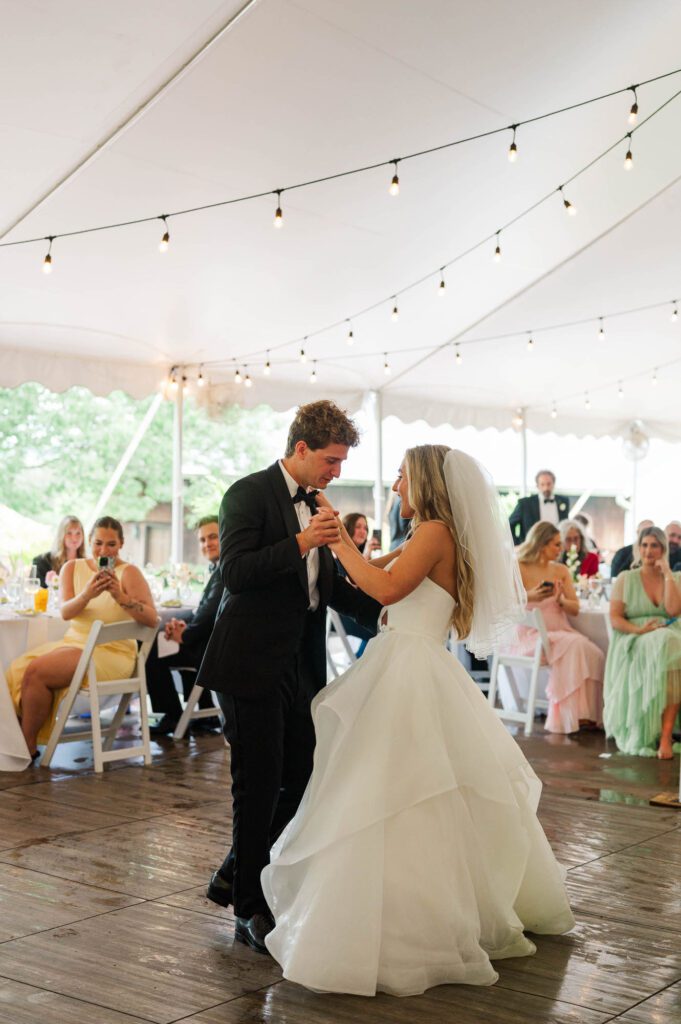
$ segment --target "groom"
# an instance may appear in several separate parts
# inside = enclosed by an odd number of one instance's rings
[[[327,545],[340,537],[337,521],[328,509],[318,509],[313,496],[339,475],[350,448],[360,443],[356,425],[333,402],[324,400],[301,406],[289,430],[285,458],[236,482],[225,494],[220,509],[220,571],[225,590],[197,681],[199,685],[215,690],[226,720],[225,731],[231,750],[233,810],[233,847],[222,866],[212,875],[207,896],[224,907],[233,902],[236,921],[235,938],[266,954],[264,940],[273,924],[260,884],[260,872],[269,862],[270,846],[295,813],[311,773],[315,739],[309,704],[326,682],[325,624],[327,604],[371,627],[376,623],[380,605],[339,576]]]

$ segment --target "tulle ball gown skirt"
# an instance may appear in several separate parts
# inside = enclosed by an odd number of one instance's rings
[[[443,647],[440,637],[392,629],[380,633],[351,671],[321,692],[312,706],[317,738],[313,775],[298,812],[273,849],[271,863],[263,872],[263,889],[277,923],[266,943],[288,979],[316,990],[370,996],[379,991],[407,997],[444,983],[492,984],[498,979],[491,960],[532,954],[536,948],[523,932],[562,934],[574,925],[563,884],[564,872],[556,861],[536,816],[541,785],[518,747],[458,661]]]

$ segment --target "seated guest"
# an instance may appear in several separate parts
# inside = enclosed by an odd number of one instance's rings
[[[631,569],[634,562],[637,556],[634,550],[635,544],[630,544],[624,546],[616,551],[612,559],[611,566],[611,579],[614,579],[620,572]],[[651,528],[654,525],[652,520],[646,519],[638,523],[636,534],[639,537],[643,529]]]
[[[563,496],[555,495],[554,491],[556,480],[555,474],[550,470],[540,470],[535,477],[538,494],[520,498],[509,518],[514,541],[516,545],[524,542],[532,526],[539,522],[549,522],[557,528],[560,521],[568,518],[569,512],[569,499]]]
[[[32,563],[36,568],[41,587],[46,587],[55,576],[59,574],[65,562],[79,558],[85,558],[85,533],[81,522],[76,516],[66,516],[60,521],[51,550],[35,557]]]
[[[546,692],[549,699],[549,709],[545,727],[549,731],[559,733],[575,733],[581,726],[596,727],[602,722],[602,684],[604,668],[604,655],[596,645],[572,627],[567,616],[579,614],[579,604],[569,572],[565,566],[557,562],[561,549],[561,537],[556,527],[543,521],[532,527],[525,542],[516,551],[528,600],[528,609],[538,608],[544,618],[550,642],[550,674]],[[521,654],[533,654],[536,642],[536,630],[521,626],[514,650]]]
[[[596,552],[597,556],[599,553],[599,547],[592,535],[592,525],[590,516],[582,511],[572,516],[573,520],[578,523],[581,528],[584,535],[587,550]]]
[[[576,552],[576,574],[591,577],[597,575],[599,570],[599,562],[597,553],[588,550],[585,533],[577,520],[564,520],[560,525],[560,534],[562,541],[562,552],[560,558],[560,562],[565,565],[568,563],[568,558],[571,552]]]
[[[370,560],[372,553],[381,550],[380,542],[373,536],[368,540],[368,523],[366,517],[359,513],[351,513],[342,518],[343,525],[358,549],[366,559]],[[357,651],[357,658],[361,657],[369,640],[375,636],[377,630],[364,627],[348,616],[340,615],[341,621],[348,636],[353,636],[361,639],[361,643]],[[347,577],[347,572],[340,562],[336,558],[336,566],[340,574]]]
[[[196,609],[187,620],[171,619],[164,627],[165,638],[176,641],[180,646],[179,652],[159,659],[157,644],[153,644],[146,665],[147,687],[153,711],[163,715],[160,721],[149,729],[152,736],[170,735],[177,726],[182,710],[171,672],[173,668],[186,667],[198,669],[211,634],[224,589],[220,573],[216,571],[220,554],[218,516],[207,516],[198,522],[198,537],[202,555],[209,561],[209,578]],[[193,732],[210,732],[220,727],[217,715],[213,718],[199,719],[192,723]],[[214,708],[211,691],[205,689],[199,700],[199,708]],[[182,676],[185,700],[194,686],[193,673],[187,678]]]
[[[659,738],[658,757],[666,760],[672,758],[672,734],[681,701],[681,623],[675,619],[681,614],[681,574],[671,572],[667,558],[667,540],[662,529],[651,526],[642,530],[637,543],[639,560],[633,568],[619,573],[611,594],[610,615],[614,631],[606,663],[604,720],[607,735],[614,737],[619,749],[625,753],[652,757]]]
[[[100,620],[107,624],[131,620],[147,626],[155,626],[158,618],[146,580],[138,568],[118,558],[124,542],[122,526],[115,518],[104,516],[95,522],[89,537],[92,559],[80,558],[65,562],[60,574],[61,616],[71,624],[62,640],[34,648],[13,661],[7,671],[7,681],[28,748],[34,758],[38,756],[37,745],[47,743],[61,699],[65,696],[94,621]],[[103,681],[128,677],[134,668],[137,646],[133,639],[95,646],[93,658],[98,680]],[[97,562],[102,555],[114,560],[114,569],[100,569]]]
[[[665,528],[665,532],[668,544],[668,558],[672,571],[676,571],[681,568],[681,523],[678,521],[671,521]]]

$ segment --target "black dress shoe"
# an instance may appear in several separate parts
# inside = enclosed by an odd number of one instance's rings
[[[175,732],[179,719],[176,717],[166,713],[155,725],[150,726],[149,730],[150,736],[166,736]]]
[[[221,731],[220,719],[216,716],[192,720],[191,725],[192,732],[199,734],[214,734]]]
[[[229,907],[233,901],[232,897],[233,891],[232,883],[227,881],[217,871],[212,874],[206,894],[208,899],[217,904],[224,907]]]
[[[268,956],[269,952],[265,944],[265,938],[273,929],[274,925],[272,919],[269,915],[259,913],[254,915],[250,919],[239,917],[235,917],[235,940],[246,944],[258,952]]]

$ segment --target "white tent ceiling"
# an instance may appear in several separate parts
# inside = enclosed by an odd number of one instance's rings
[[[315,336],[316,331],[399,291],[491,233],[573,174],[626,131],[629,96],[620,96],[524,128],[518,133],[519,159],[513,166],[505,158],[510,136],[493,137],[400,165],[401,195],[391,198],[385,169],[284,194],[285,227],[274,231],[272,197],[170,220],[171,249],[159,256],[160,222],[55,241],[53,274],[40,273],[46,243],[0,248],[0,386],[35,379],[57,390],[80,383],[101,394],[119,386],[138,396],[150,393],[172,364],[207,364],[213,398],[286,407],[316,395],[332,395],[356,407],[367,388],[383,390],[383,413],[438,422],[507,427],[513,408],[525,406],[530,427],[581,433],[616,433],[635,417],[660,436],[679,437],[678,397],[681,359],[681,322],[670,324],[671,306],[606,322],[606,338],[598,343],[594,323],[542,333],[540,328],[681,298],[681,96],[634,135],[634,169],[623,171],[623,145],[565,190],[580,214],[568,219],[558,196],[502,235],[503,260],[492,262],[493,243],[460,261],[446,274],[446,296],[437,298],[438,275],[399,298],[400,320],[391,323],[390,303],[354,320],[355,346],[346,346],[344,325]],[[244,6],[244,0],[122,0],[112,7],[78,0],[0,0],[3,33],[0,72],[0,234],[5,242],[155,214],[281,187],[485,131],[673,70],[680,64],[681,7],[675,0],[641,3],[478,0],[476,4],[438,0],[266,0],[255,3],[137,117],[132,116]],[[681,86],[681,74],[639,90],[641,121]],[[233,358],[247,364],[256,384],[249,392],[233,384]],[[318,359],[316,387],[296,357],[304,335],[308,357]],[[456,366],[451,346],[424,360],[427,351],[459,337],[464,362]],[[530,355],[524,337],[479,341],[531,329],[538,332]],[[266,349],[272,349],[273,374],[261,376]],[[383,352],[393,372],[385,377]]]

